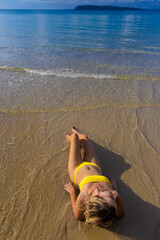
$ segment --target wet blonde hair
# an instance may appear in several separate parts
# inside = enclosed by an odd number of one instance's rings
[[[85,203],[85,207],[84,214],[86,222],[86,223],[90,223],[101,226],[109,226],[113,221],[115,217],[115,209],[114,207],[109,205],[104,199],[97,197],[90,197]]]

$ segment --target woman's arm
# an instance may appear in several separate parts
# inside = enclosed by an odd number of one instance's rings
[[[116,201],[115,199],[117,205],[116,214],[117,217],[122,218],[124,215],[124,209],[123,205],[122,200],[119,194],[117,193]]]
[[[115,191],[114,190],[115,199],[117,206],[116,212],[116,216],[120,218],[124,216],[124,209],[122,200],[118,192],[116,178],[114,177],[110,179],[112,186]]]
[[[64,189],[68,192],[70,193],[71,202],[74,215],[77,220],[83,220],[84,216],[83,211],[80,210],[80,208],[78,208],[80,201],[80,200],[77,195],[74,187],[71,183],[68,183],[64,185]]]

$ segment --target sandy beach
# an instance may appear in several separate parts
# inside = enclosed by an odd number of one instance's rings
[[[0,165],[1,178],[0,199],[0,207],[1,211],[0,220],[1,227],[0,234],[2,240],[11,239],[39,240],[50,239],[60,240],[85,239],[89,240],[108,239],[124,239],[149,240],[153,239],[158,240],[160,233],[160,210],[159,187],[160,179],[159,175],[160,169],[159,165],[160,157],[159,147],[160,125],[159,121],[160,111],[159,107],[145,107],[118,106],[109,106],[92,109],[74,109],[63,111],[50,111],[46,110],[34,112],[33,108],[27,111],[23,110],[1,112],[0,116],[1,140],[0,144],[1,148]],[[64,132],[67,130],[71,131],[72,124],[76,126],[88,135],[93,142],[103,168],[103,172],[107,177],[115,176],[118,183],[118,188],[124,202],[125,212],[125,217],[121,220],[116,221],[112,226],[107,229],[92,226],[76,220],[73,215],[69,195],[63,189],[64,184],[69,181],[67,165],[69,150],[69,146],[64,137]]]

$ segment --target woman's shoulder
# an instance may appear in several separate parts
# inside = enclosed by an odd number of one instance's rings
[[[85,193],[81,192],[80,192],[77,198],[77,204],[80,205],[84,204],[86,201],[87,197]]]

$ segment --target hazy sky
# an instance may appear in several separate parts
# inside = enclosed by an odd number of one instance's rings
[[[102,5],[106,5],[125,6],[133,7],[148,8],[160,8],[160,0],[0,0],[0,9],[71,9],[78,5],[89,4]]]

